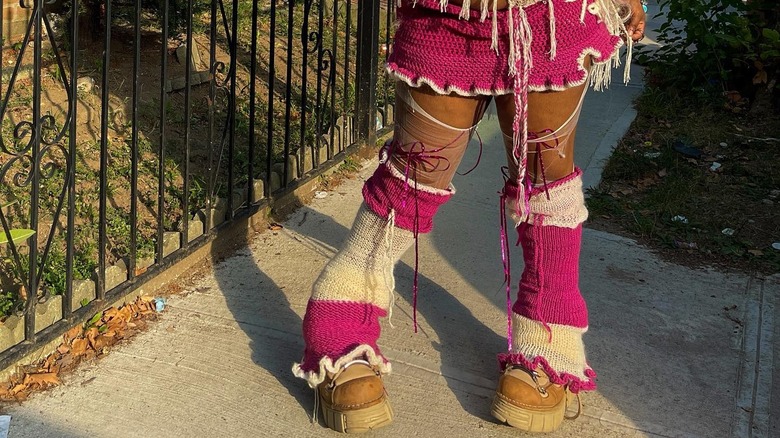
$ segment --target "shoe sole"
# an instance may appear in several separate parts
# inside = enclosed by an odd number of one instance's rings
[[[321,398],[320,399],[322,414],[327,427],[335,431],[343,433],[362,433],[377,429],[388,425],[392,422],[393,412],[387,397],[384,397],[380,403],[366,408],[346,411],[336,411]]]
[[[557,430],[563,421],[567,404],[563,402],[548,411],[542,412],[525,409],[514,405],[496,393],[491,409],[491,414],[498,420],[515,428],[528,432],[551,432]]]

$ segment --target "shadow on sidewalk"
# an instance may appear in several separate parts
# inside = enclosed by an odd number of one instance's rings
[[[282,257],[286,259],[287,273],[280,273],[282,260],[265,262],[254,260],[250,243],[245,240],[234,242],[238,249],[229,268],[224,264],[216,264],[215,276],[229,309],[241,329],[250,340],[253,362],[273,376],[298,402],[309,413],[313,406],[313,395],[306,383],[292,375],[291,364],[300,361],[304,346],[301,336],[301,318],[293,309],[291,300],[296,308],[305,306],[311,286],[305,287],[306,297],[298,296],[299,292],[286,292],[284,284],[297,280],[312,284],[327,260],[333,255],[333,248],[340,248],[350,230],[333,219],[307,207],[302,207],[286,224],[287,229],[278,232],[292,232],[307,236],[305,245],[322,254],[321,262],[314,266],[295,265],[296,256],[286,252],[290,248],[271,236],[260,234],[255,239],[268,241],[263,245],[283,245],[269,253],[256,255],[260,257]],[[432,345],[441,353],[442,369],[449,384],[464,409],[471,414],[484,419],[489,418],[489,403],[482,399],[474,400],[474,395],[459,389],[458,381],[450,381],[447,370],[462,370],[464,359],[458,352],[470,351],[471,358],[479,358],[481,375],[490,376],[496,374],[495,349],[505,341],[479,321],[466,306],[440,286],[425,276],[419,275],[420,312],[439,338],[440,345]],[[414,269],[401,262],[396,269],[398,296],[411,303],[411,281]],[[402,323],[398,320],[398,330],[407,330],[407,319]],[[470,332],[470,336],[462,336],[463,327]],[[276,277],[283,274],[284,278],[271,278],[264,269]],[[384,330],[392,330],[387,323],[383,321]],[[420,332],[420,339],[427,339]]]
[[[403,310],[396,304],[394,322],[396,329],[390,328],[387,320],[383,320],[383,339],[393,330],[407,332],[412,336],[420,337],[414,342],[431,342],[433,348],[440,352],[441,368],[445,378],[464,410],[482,419],[490,419],[489,402],[481,398],[475,401],[475,395],[464,391],[462,383],[450,376],[458,374],[467,365],[468,371],[490,378],[498,375],[495,355],[505,340],[488,327],[461,301],[421,271],[418,278],[419,289],[418,304],[419,319],[424,318],[439,341],[433,340],[421,330],[417,335],[412,334],[411,315],[403,315]],[[296,220],[288,221],[287,226],[311,240],[336,249],[341,247],[350,230],[330,217],[322,214],[308,207],[304,207],[296,214],[296,218],[308,217],[309,221],[303,226],[297,226]],[[395,268],[397,298],[412,304],[412,282],[414,271],[412,266],[401,261]],[[316,267],[317,275],[324,264],[334,253],[330,250],[323,254],[323,264]],[[300,327],[296,327],[296,334],[300,333]],[[384,344],[380,338],[380,347]],[[463,335],[468,330],[468,336]]]
[[[249,339],[253,362],[273,376],[284,389],[308,410],[312,400],[311,390],[301,381],[293,376],[290,370],[293,362],[300,360],[300,354],[303,350],[303,342],[299,336],[291,335],[300,333],[301,319],[293,310],[284,291],[284,286],[279,285],[263,271],[263,267],[255,259],[246,235],[242,233],[240,240],[230,243],[239,250],[229,256],[233,259],[230,264],[222,263],[215,263],[214,275],[228,307],[239,326]],[[263,234],[251,236],[255,240],[263,240]],[[220,262],[223,256],[216,255],[215,261]],[[277,255],[284,258],[283,252]],[[291,271],[297,267],[290,266]]]
[[[741,302],[741,277],[722,276],[663,263],[645,249],[586,231],[582,259],[581,286],[591,309],[593,330],[585,336],[590,359],[600,378],[600,391],[585,397],[589,417],[618,419],[614,431],[658,430],[660,435],[675,436],[683,432],[715,436],[728,428],[733,401],[732,385],[736,378],[739,330],[721,314],[724,306]],[[397,313],[395,319],[397,349],[426,351],[428,341],[439,353],[442,377],[465,412],[490,423],[490,383],[498,380],[496,354],[506,349],[503,277],[498,242],[498,164],[487,159],[473,175],[455,180],[460,193],[439,214],[433,233],[421,241],[418,310],[423,329],[418,335],[412,335],[411,315],[402,315],[411,307],[413,270],[409,253],[396,268]],[[255,242],[235,242],[242,247],[230,269],[220,264],[214,273],[235,320],[249,339],[253,361],[268,373],[310,414],[313,407],[313,394],[306,384],[292,375],[290,366],[302,356],[301,317],[313,282],[328,259],[347,237],[353,215],[324,208],[324,213],[305,206],[287,221],[284,240],[263,233],[254,237]],[[512,297],[514,301],[522,266],[519,248],[513,247]],[[345,196],[337,207],[356,211],[359,203]],[[266,252],[258,263],[250,249],[259,243]],[[583,422],[567,423],[568,433],[582,427]],[[658,385],[669,380],[670,369],[679,385]],[[463,376],[476,376],[480,382],[464,382]],[[385,339],[390,330],[384,321]],[[514,232],[510,229],[510,241],[514,242]]]

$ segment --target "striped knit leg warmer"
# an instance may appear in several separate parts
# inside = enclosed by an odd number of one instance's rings
[[[379,317],[385,317],[391,308],[394,288],[393,266],[413,243],[418,234],[431,231],[433,217],[440,206],[452,196],[454,189],[442,190],[416,184],[414,180],[407,178],[384,159],[377,170],[366,182],[363,189],[364,200],[346,243],[336,256],[327,264],[314,286],[303,322],[303,333],[306,346],[302,362],[293,366],[293,374],[306,380],[314,388],[325,379],[327,373],[334,373],[351,360],[364,359],[384,373],[390,372],[390,364],[381,354],[377,344],[380,333]]]
[[[588,328],[588,315],[586,305],[578,286],[578,272],[582,230],[582,224],[587,217],[582,189],[581,170],[575,169],[574,173],[543,188],[534,189],[531,194],[529,217],[517,225],[524,261],[524,271],[521,278],[517,299],[512,308],[512,351],[498,356],[502,369],[509,365],[517,364],[531,370],[541,366],[548,375],[553,383],[567,385],[572,392],[595,389],[595,373],[587,363],[582,336]]]

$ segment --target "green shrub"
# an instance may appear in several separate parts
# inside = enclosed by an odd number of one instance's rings
[[[654,51],[645,48],[638,57],[648,68],[651,82],[662,86],[672,86],[681,90],[691,90],[717,94],[730,91],[738,91],[744,96],[752,96],[758,88],[770,86],[770,92],[776,91],[776,81],[780,67],[780,26],[778,22],[779,9],[774,0],[660,0],[661,11],[659,15],[666,18],[659,30],[659,42],[665,45]]]

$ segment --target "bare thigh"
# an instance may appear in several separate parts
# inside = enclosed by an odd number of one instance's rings
[[[390,159],[394,166],[414,179],[419,183],[441,189],[448,187],[462,158],[476,123],[480,120],[489,101],[489,97],[467,97],[456,95],[439,95],[429,88],[411,88],[400,82],[396,87],[397,100],[396,121],[393,149]]]
[[[558,135],[555,140],[548,141],[543,145],[538,145],[541,152],[537,153],[536,143],[529,143],[528,167],[527,171],[536,185],[543,182],[542,168],[543,164],[544,178],[548,182],[563,178],[574,170],[574,151],[577,117],[572,120],[569,119],[578,109],[582,94],[587,86],[587,83],[561,91],[530,92],[528,96],[528,127],[529,137],[541,137],[548,133],[559,130],[566,122],[574,124],[573,129],[564,135]],[[497,113],[501,129],[505,137],[511,139],[515,107],[513,95],[505,95],[496,97]],[[517,177],[517,165],[512,157],[511,141],[505,141],[505,145],[510,174],[513,179]]]
[[[410,88],[410,93],[419,106],[432,116],[441,122],[454,127],[463,129],[472,127],[481,119],[484,112],[484,107],[490,98],[486,96],[462,96],[455,94],[446,95],[438,94],[427,86],[417,88]]]

